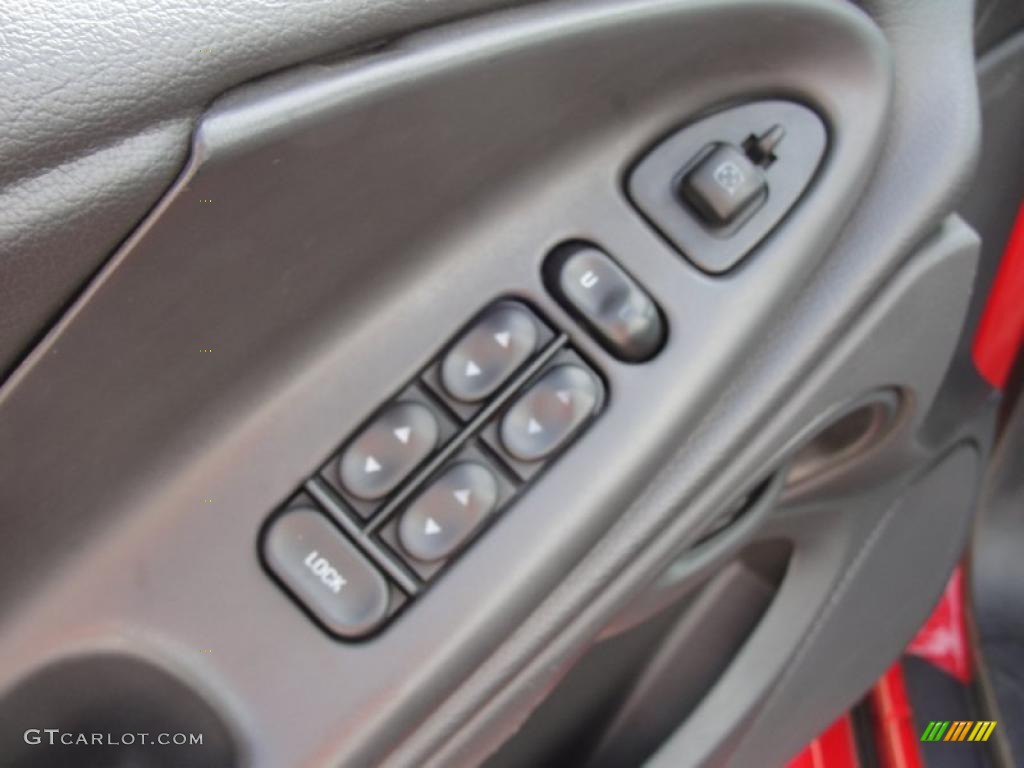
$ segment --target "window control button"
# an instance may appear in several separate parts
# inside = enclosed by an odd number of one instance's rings
[[[764,175],[739,148],[731,144],[719,144],[684,177],[681,188],[684,199],[712,226],[725,227],[734,221],[755,202],[764,200],[766,188]]]
[[[371,500],[386,496],[414,470],[436,447],[440,432],[437,419],[427,406],[414,402],[398,402],[387,407],[349,443],[338,460],[338,475],[342,487],[356,497]]]
[[[297,599],[330,631],[338,636],[352,638],[367,634],[382,622],[388,614],[390,596],[389,585],[375,567],[319,512],[309,507],[299,507],[284,513],[270,524],[263,541],[263,554],[267,566]]]
[[[398,530],[399,541],[406,552],[415,558],[428,562],[447,558],[469,537],[487,515],[492,512],[498,499],[498,485],[492,471],[479,463],[466,461],[454,465],[433,481],[403,513]]]
[[[594,246],[583,244],[571,244],[558,249],[552,256],[553,263],[545,268],[556,291],[595,333],[602,345],[618,358],[632,362],[641,362],[650,358],[659,350],[664,338],[664,327],[659,310],[647,293],[605,253]]]
[[[537,326],[529,311],[520,305],[510,302],[503,302],[486,311],[448,350],[441,365],[441,378],[445,391],[455,399],[469,403],[480,401],[492,394],[534,353],[538,339]]]
[[[592,373],[578,365],[564,364],[551,369],[527,389],[504,415],[500,427],[501,442],[512,456],[523,461],[534,461],[544,458],[564,445],[595,410],[599,396],[599,385]]]

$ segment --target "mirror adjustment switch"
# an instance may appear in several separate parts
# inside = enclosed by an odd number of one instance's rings
[[[386,407],[349,443],[337,460],[336,469],[341,486],[348,492],[361,499],[378,499],[392,492],[433,450],[439,441],[440,431],[438,419],[427,406],[417,402],[401,401]]]
[[[495,392],[535,352],[539,337],[537,325],[530,312],[522,305],[511,302],[502,302],[486,310],[457,340],[444,355],[440,370],[441,381],[445,391],[452,397],[462,402],[471,403],[479,402]]]
[[[264,536],[262,548],[264,559],[268,567],[301,604],[333,634],[347,638],[361,637],[376,628],[388,615],[390,596],[389,585],[377,569],[320,512],[308,507],[298,507],[285,512],[272,521]]]
[[[800,104],[779,100],[762,100],[727,108],[699,119],[656,144],[629,173],[626,186],[629,197],[646,219],[696,267],[713,275],[724,274],[738,265],[786,217],[809,188],[826,152],[828,136],[824,122],[814,111]]]
[[[562,364],[550,369],[525,390],[506,412],[500,423],[500,440],[505,449],[516,459],[528,462],[543,459],[564,446],[595,411],[599,402],[601,388],[594,375],[583,367],[573,364]]]
[[[639,284],[599,248],[585,243],[574,243],[559,247],[550,256],[545,266],[549,286],[589,328],[607,350],[620,359],[631,362],[641,362],[651,358],[661,347],[665,334],[662,317],[655,303]]]
[[[473,533],[479,525],[496,507],[499,496],[498,484],[492,471],[478,462],[464,461],[452,466],[430,483],[403,513],[398,528],[398,538],[403,549],[411,556],[421,561],[430,562],[446,558],[458,549]]]
[[[685,200],[712,226],[719,227],[729,225],[756,203],[762,203],[766,197],[767,187],[764,175],[760,168],[753,164],[743,151],[730,144],[718,144],[707,148],[702,152],[705,156],[686,174],[681,185],[681,192]]]

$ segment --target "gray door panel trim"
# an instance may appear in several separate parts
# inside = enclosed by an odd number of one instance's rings
[[[973,170],[980,135],[970,33],[970,3],[943,5],[940,13],[933,3],[876,4],[868,4],[889,40],[894,59],[896,90],[882,159],[858,210],[831,251],[812,287],[798,297],[790,313],[765,337],[775,340],[749,360],[734,388],[722,399],[707,416],[720,428],[749,418],[773,396],[762,386],[784,358],[795,365],[771,393],[785,393],[835,340],[836,330],[846,326],[861,304],[891,278],[892,272],[955,206]],[[423,738],[401,755],[409,760],[427,755],[444,740],[448,755],[484,755],[511,734],[540,694],[556,668],[599,631],[602,618],[580,618],[560,637],[560,645],[542,656],[549,662],[535,677],[525,673],[508,697],[524,696],[504,710],[495,704],[478,713],[476,709],[513,676],[518,660],[534,658],[556,616],[571,616],[585,605],[595,584],[608,583],[612,572],[621,583],[620,558],[580,567],[577,578],[550,600],[534,625],[525,625],[489,669],[451,699],[421,733]],[[642,523],[632,520],[629,532],[617,537],[618,546],[634,546],[638,539],[649,540],[671,502],[653,504],[648,494],[623,514],[627,519],[650,511],[658,520],[647,520],[646,534],[638,533]],[[788,737],[807,740],[817,732],[816,725],[789,723]],[[729,455],[719,442],[717,454],[708,441],[694,440],[685,445],[690,452]],[[477,714],[476,725],[455,738],[448,724]],[[693,478],[680,471],[662,485],[676,485],[675,499],[686,498],[680,488]],[[837,715],[848,700],[821,714],[821,718]],[[943,160],[917,151],[924,146],[935,149]],[[876,672],[889,660],[878,659]],[[980,444],[986,444],[983,424]],[[941,81],[933,75],[942,70]]]
[[[902,424],[875,460],[889,469],[877,472],[878,483],[845,499],[809,501],[795,510],[780,509],[778,518],[750,537],[793,539],[797,547],[793,568],[798,575],[785,581],[777,599],[739,657],[677,737],[682,747],[667,745],[665,765],[715,765],[735,749],[745,721],[792,663],[804,633],[811,630],[861,551],[880,536],[888,514],[916,476],[950,445],[966,439],[986,446],[991,438],[991,410],[968,428],[944,436],[939,444],[919,445],[920,433],[959,336],[977,260],[977,238],[962,223],[953,218],[893,280],[884,293],[797,389],[789,393],[772,418],[759,424],[749,443],[730,454],[729,464],[695,495],[677,500],[669,523],[649,533],[649,545],[638,554],[633,537],[640,520],[655,504],[672,504],[660,495],[665,491],[653,483],[635,502],[636,514],[625,514],[541,609],[544,626],[525,625],[480,673],[493,686],[488,694],[476,690],[478,708],[454,709],[470,691],[460,691],[438,712],[428,733],[439,740],[427,746],[415,736],[410,750],[393,757],[397,764],[410,765],[431,755],[429,765],[475,764],[513,732],[538,702],[535,691],[546,690],[583,647],[592,642],[614,613],[626,610],[637,591],[668,566],[694,536],[692,520],[709,508],[722,509],[739,489],[779,467],[802,441],[803,428],[840,405],[878,388],[899,387],[908,399]],[[969,507],[949,511],[961,522],[937,532],[942,546],[918,556],[920,594],[912,607],[877,596],[881,618],[893,630],[869,666],[875,674],[888,663],[928,613],[962,545]],[[874,679],[838,676],[822,689],[831,693],[833,710],[824,709],[805,721],[787,723],[786,743],[810,739]],[[938,323],[926,309],[940,295],[949,310]],[[750,755],[776,745],[763,734],[752,742]],[[450,725],[465,717],[464,731],[453,732]],[[789,702],[772,711],[781,717],[794,703]],[[515,668],[508,654],[529,661]],[[587,596],[581,604],[572,599],[584,588]],[[847,640],[855,646],[862,639],[851,633]],[[882,545],[883,557],[894,555]]]
[[[252,765],[471,762],[500,744],[562,667],[666,561],[713,522],[714,513],[759,479],[803,425],[785,406],[913,252],[942,223],[969,168],[977,135],[970,90],[945,95],[945,129],[921,145],[924,120],[902,101],[890,112],[890,60],[884,39],[868,19],[849,5],[811,1],[665,2],[539,6],[420,35],[355,63],[310,66],[245,88],[221,100],[201,122],[187,173],[38,349],[0,390],[0,451],[17,459],[0,465],[0,504],[14,538],[35,537],[35,552],[13,552],[0,566],[0,654],[18,661],[4,677],[97,644],[121,643],[182,672],[218,705]],[[369,644],[342,645],[325,637],[265,578],[254,553],[261,521],[358,423],[424,364],[463,322],[491,299],[511,292],[537,306],[607,378],[608,407],[586,436],[389,629]],[[694,271],[646,225],[624,196],[621,180],[641,151],[694,117],[745,97],[796,98],[820,111],[831,129],[828,156],[808,196],[736,274],[717,281]],[[570,237],[599,241],[650,291],[666,313],[670,337],[661,355],[643,367],[613,360],[545,293],[539,268],[547,249]],[[951,313],[925,330],[936,341],[902,363],[887,356],[908,339],[892,339],[841,385],[892,386],[898,370],[924,412],[948,360]],[[973,274],[975,238],[951,219],[913,263],[948,262],[949,307],[964,306]],[[831,383],[812,393],[816,406],[834,407],[843,388]],[[696,55],[712,38],[735,56]],[[920,174],[911,186],[899,177],[909,168]],[[508,683],[509,702],[491,696]],[[214,497],[216,514],[197,502]],[[936,96],[924,86],[915,101]]]
[[[6,3],[0,29],[4,41],[0,81],[0,295],[0,382],[151,209],[187,162],[190,135],[204,109],[226,89],[313,58],[347,56],[391,43],[397,36],[462,17],[511,6],[511,0],[295,0],[285,3],[255,3],[239,0],[189,4],[159,0],[62,0],[57,8],[45,3]]]

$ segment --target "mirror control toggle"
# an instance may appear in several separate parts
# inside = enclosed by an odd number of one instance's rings
[[[774,151],[785,135],[783,127],[777,123],[759,136],[752,135],[745,141],[742,148],[730,143],[711,144],[702,149],[694,166],[684,177],[680,189],[683,198],[705,222],[715,227],[729,226],[744,213],[752,213],[768,196],[768,185],[762,169],[767,168],[775,159]]]

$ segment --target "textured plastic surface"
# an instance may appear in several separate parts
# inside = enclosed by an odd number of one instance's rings
[[[879,147],[888,96],[888,62],[879,35],[855,10],[829,3],[781,2],[764,23],[764,4],[658,3],[539,8],[413,40],[360,66],[323,66],[254,85],[225,99],[201,124],[188,174],[1,394],[0,454],[23,458],[0,466],[0,491],[12,539],[34,535],[36,551],[13,551],[2,562],[6,629],[1,654],[30,666],[49,637],[82,638],[75,625],[145,627],[140,652],[165,655],[165,648],[214,647],[214,654],[180,659],[223,691],[215,703],[247,732],[245,747],[257,762],[281,766],[311,759],[377,763],[465,677],[517,628],[609,526],[644,496],[643,488],[697,428],[746,347],[793,296],[853,206]],[[400,381],[408,381],[489,298],[523,297],[553,320],[608,379],[609,405],[548,473],[377,639],[349,649],[319,633],[264,575],[253,548],[262,521]],[[701,111],[782,83],[826,107],[840,138],[808,204],[777,231],[769,260],[753,262],[740,279],[711,282],[662,243],[622,195],[622,180],[636,152]],[[541,261],[554,245],[578,236],[600,244],[651,292],[674,332],[660,355],[642,368],[616,362],[560,308],[542,284]],[[744,57],[693,59],[690,44],[713,35]],[[278,685],[303,692],[304,717],[281,717]],[[58,571],[53,593],[14,588]],[[50,621],[26,620],[25,612],[44,605]],[[302,664],[279,665],[282,646]],[[699,464],[719,451],[686,451]],[[135,567],[147,572],[143,582],[122,578]],[[794,34],[805,23],[816,35]]]
[[[304,61],[382,46],[402,33],[507,5],[499,0],[297,0],[254,5],[246,0],[205,3],[170,0],[62,0],[57,14],[51,4],[18,1],[5,4],[2,25],[5,62],[0,72],[0,125],[5,126],[0,151],[0,344],[0,380],[54,320],[160,198],[188,160],[190,134],[203,110],[224,90]]]
[[[763,387],[778,374],[794,388],[803,375],[780,373],[780,359],[804,361],[797,369],[805,373],[836,341],[836,335],[822,332],[838,317],[849,318],[907,257],[911,244],[922,240],[955,205],[970,174],[978,137],[969,7],[920,2],[902,3],[873,2],[865,4],[880,22],[892,46],[898,84],[883,159],[856,212],[829,256],[829,268],[802,294],[770,335],[776,340],[751,359],[720,404],[716,403],[708,414],[718,429],[750,417],[770,395]],[[543,614],[549,627],[560,620],[559,651],[537,653],[543,630],[524,627],[505,653],[533,657],[521,672],[510,661],[490,667],[488,681],[503,679],[506,689],[514,668],[521,686],[542,685],[546,669],[557,667],[563,651],[598,631],[610,603],[625,602],[631,588],[656,569],[658,556],[651,551],[634,560],[628,573],[621,568],[626,559],[615,536],[609,536],[588,567],[579,568],[574,586],[547,600]],[[747,736],[752,765],[763,765],[770,757],[757,749],[784,747],[774,756],[781,762],[828,724],[828,718],[844,710],[871,681],[865,674],[858,683],[816,667],[813,686],[829,692],[830,702],[800,722],[789,715],[790,707],[801,703],[807,689],[790,688],[773,703],[785,721]],[[923,438],[940,443],[963,429],[971,404],[983,403],[988,394],[977,387],[977,375],[963,370],[939,394],[940,402],[924,426]],[[680,764],[702,763],[712,746],[729,741],[739,704],[736,695],[751,696],[750,689],[735,688],[695,722],[691,734],[704,732],[700,749],[675,755]],[[634,541],[643,534],[669,536],[674,526],[657,526],[648,507],[671,494],[666,488],[688,482],[677,475],[658,484],[632,510],[638,517],[616,538]],[[471,716],[482,733],[511,732],[507,719],[517,702],[511,692],[489,708],[507,720],[502,726],[481,712]],[[452,717],[487,686],[484,682],[468,689],[437,714],[437,733],[444,733],[443,718]],[[868,356],[880,365],[893,365],[908,354],[915,358],[919,348],[907,347],[888,359],[876,336]],[[689,440],[687,451],[717,447],[716,456],[728,451],[719,439]],[[593,605],[600,573],[617,572],[613,590],[604,583],[600,606]],[[875,677],[892,657],[893,649],[871,648],[876,657]],[[841,644],[833,637],[827,658],[834,659],[840,648],[866,650],[858,641]],[[587,615],[569,615],[584,603],[575,601],[582,592],[591,595]],[[893,329],[896,337],[913,337],[910,324]],[[983,418],[977,423],[984,444],[990,429]],[[930,317],[936,304],[919,309],[918,319]],[[474,745],[467,739],[460,748],[449,743],[451,755]],[[839,557],[841,545],[817,559]],[[962,286],[971,280],[969,271],[957,278]],[[833,525],[842,530],[848,519],[840,516]],[[893,540],[891,550],[898,553],[904,542]],[[941,127],[928,115],[942,113]],[[738,677],[757,669],[747,664]],[[870,596],[877,604],[881,595],[876,589]],[[785,388],[769,388],[782,398]],[[744,391],[749,385],[758,391],[747,396]],[[941,570],[945,565],[936,561],[929,566]],[[879,548],[890,549],[883,536]],[[959,532],[945,532],[955,540]]]
[[[258,83],[220,102],[201,126],[187,175],[0,395],[1,498],[11,539],[37,541],[35,552],[13,550],[0,564],[5,676],[74,653],[90,643],[119,642],[183,669],[238,733],[239,748],[253,765],[474,763],[514,731],[563,667],[732,502],[772,471],[809,422],[879,385],[906,386],[924,414],[943,372],[972,276],[974,239],[953,220],[885,295],[893,303],[920,281],[923,298],[910,303],[893,331],[850,329],[917,244],[945,218],[976,139],[974,116],[943,88],[943,126],[924,142],[917,114],[888,113],[890,63],[883,38],[866,17],[845,3],[781,0],[765,3],[660,2],[540,7],[418,38],[357,65],[326,65]],[[343,646],[315,630],[266,578],[252,550],[258,525],[400,381],[409,380],[483,302],[511,294],[527,300],[571,334],[572,345],[602,373],[611,394],[600,417],[389,631],[361,646]],[[829,125],[832,142],[812,191],[736,274],[714,280],[683,262],[636,213],[622,189],[636,154],[699,115],[759,94],[781,91],[814,105]],[[577,237],[601,244],[651,293],[673,332],[658,357],[643,366],[624,365],[606,353],[545,291],[540,264],[553,245]],[[710,717],[699,708],[693,725],[706,738],[689,753],[695,763],[732,740],[765,688],[752,684]],[[814,714],[784,734],[804,742],[891,649],[867,646],[858,666],[823,689]],[[841,514],[817,525],[836,531],[807,556],[836,563],[866,539],[889,558],[869,524]],[[944,553],[958,544],[956,527],[928,526],[937,558],[920,560],[937,579]],[[796,652],[801,624],[795,621],[775,641],[764,669],[776,669]],[[912,465],[889,464],[875,502],[890,501]],[[745,749],[789,749],[774,726],[751,731]],[[813,607],[836,585],[811,570],[805,584],[822,591],[786,598]],[[889,174],[914,162],[913,195]],[[787,685],[772,707],[785,712],[800,686]],[[905,602],[926,611],[928,579]],[[903,158],[871,174],[881,150]],[[710,40],[728,56],[693,54]],[[897,603],[881,601],[883,622]],[[915,87],[917,105],[934,93]]]
[[[587,768],[616,768],[640,764],[654,753],[664,738],[691,713],[739,651],[770,605],[779,581],[767,579],[742,563],[732,563],[722,569],[698,595],[683,617],[666,637],[643,672],[622,698],[596,747],[586,761]]]

